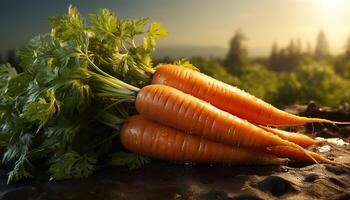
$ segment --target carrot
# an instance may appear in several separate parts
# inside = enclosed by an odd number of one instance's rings
[[[129,118],[124,124],[121,130],[120,135],[121,143],[130,151],[155,158],[166,160],[182,162],[211,163],[251,164],[274,164],[278,165],[286,163],[289,159],[279,158],[270,154],[248,149],[238,148],[214,142],[188,134],[160,124],[145,118],[140,115],[136,115]]]
[[[260,125],[258,126],[266,131],[270,132],[275,135],[279,136],[281,138],[297,144],[304,148],[313,145],[321,144],[322,142],[323,141],[319,141],[300,133],[294,132],[290,132],[274,128],[273,128]]]
[[[302,147],[294,143],[284,140],[279,137],[267,132],[260,128],[248,122],[221,110],[202,100],[171,87],[163,85],[149,85],[140,89],[125,83],[113,77],[108,77],[97,74],[93,74],[96,87],[93,88],[96,97],[110,98],[115,102],[110,105],[115,105],[121,102],[134,102],[137,111],[143,115],[162,124],[217,142],[231,145],[255,148],[265,148],[277,145],[284,145],[296,148],[304,152],[313,159]]]
[[[297,144],[284,140],[277,136],[265,131],[262,129],[248,122],[221,110],[205,102],[171,87],[160,85],[148,85],[139,90],[135,100],[136,109],[139,113],[150,119],[154,120],[160,123],[185,132],[192,134],[217,142],[230,145],[254,148],[264,148],[279,145],[283,145],[293,147],[305,152],[305,150]]]
[[[313,160],[311,159],[302,152],[292,147],[277,145],[278,146],[269,147],[267,148],[268,152],[269,152],[279,157],[292,159],[293,160],[301,161],[306,162],[313,162]],[[309,154],[320,163],[333,164],[339,164],[324,157],[314,152],[308,151]]]
[[[336,122],[324,119],[302,117],[294,115],[278,109],[267,103],[242,90],[219,81],[194,70],[173,65],[162,65],[154,72],[152,79],[152,84],[161,84],[170,86],[210,103],[216,107],[239,117],[258,124],[277,126],[286,126],[303,125],[307,123],[322,123],[345,124],[350,124],[348,123]]]

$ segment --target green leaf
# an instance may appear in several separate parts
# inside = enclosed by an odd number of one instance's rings
[[[29,72],[34,73],[43,68],[47,66],[51,66],[57,62],[53,52],[57,48],[61,47],[60,41],[56,38],[49,34],[43,34],[45,35],[41,35],[37,36],[30,40],[30,41],[24,48],[20,50],[20,55],[19,53],[20,61],[21,65],[24,70]]]
[[[117,152],[113,154],[112,153],[112,157],[109,163],[112,165],[119,166],[126,166],[130,168],[131,169],[137,169],[151,162],[149,158],[137,154],[131,153],[121,152]]]
[[[150,51],[154,51],[155,47],[156,41],[153,37],[146,37],[145,39],[144,37],[143,45],[144,49]]]
[[[76,111],[80,113],[84,112],[90,105],[92,100],[92,92],[89,84],[89,80],[90,76],[86,69],[77,68],[79,69],[71,69],[61,70],[59,75],[56,79],[52,81],[53,88],[55,89],[55,94],[59,100],[63,103],[64,107],[64,113],[71,115]]]
[[[153,22],[150,26],[150,27],[148,31],[148,36],[154,38],[154,39],[158,39],[167,35],[168,33],[168,31],[164,28],[161,26],[159,22]]]
[[[166,36],[168,34],[167,30],[162,27],[161,27],[160,23],[156,22],[153,22],[150,26],[148,32],[147,31],[147,36],[148,37],[144,38],[143,44],[143,48],[146,50],[150,51],[154,51],[156,43],[156,40],[161,38],[162,37]]]
[[[5,92],[6,88],[8,83],[11,78],[13,78],[17,76],[17,71],[11,65],[7,63],[8,64],[4,64],[0,65],[0,94],[4,92]]]
[[[11,136],[10,134],[6,134],[2,132],[0,132],[0,148],[5,147],[7,147],[9,144],[10,136]]]
[[[149,19],[147,18],[143,18],[139,19],[136,19],[122,20],[121,25],[119,30],[121,33],[119,34],[123,37],[127,37],[131,39],[132,39],[137,35],[144,33],[144,27],[146,23],[147,23]]]
[[[45,128],[43,134],[48,138],[52,138],[56,139],[59,144],[60,142],[62,146],[64,146],[69,145],[73,140],[76,134],[79,132],[82,125],[77,115],[75,118],[66,118],[65,116],[61,115],[60,116],[53,120],[51,120]]]
[[[8,84],[6,90],[6,95],[8,95],[14,98],[22,95],[25,93],[26,93],[28,87],[31,80],[31,77],[27,74],[19,74],[19,75],[12,77],[8,82]]]
[[[23,114],[26,119],[33,122],[38,121],[40,126],[38,127],[41,127],[45,125],[58,111],[59,113],[59,106],[57,102],[53,91],[51,90],[47,90],[44,95],[43,97],[39,97],[36,101],[31,102],[28,104],[26,106]]]
[[[32,178],[33,177],[30,172],[26,169],[27,167],[25,166],[29,164],[28,160],[24,159],[21,159],[16,162],[14,167],[9,173],[7,183],[14,182],[15,182],[22,179]]]
[[[32,177],[32,176],[28,170],[31,165],[29,161],[28,160],[28,153],[33,139],[33,135],[26,133],[27,134],[22,134],[18,135],[18,138],[10,144],[9,144],[8,148],[3,157],[3,161],[4,163],[14,161],[16,161],[14,167],[10,172],[8,178],[8,183],[12,181],[16,181],[24,178],[28,178]],[[16,135],[11,136],[15,138]]]
[[[79,155],[77,152],[73,151],[68,151],[67,153],[54,157],[51,161],[51,165],[49,170],[51,174],[51,179],[49,180],[60,180],[70,178],[83,178],[88,176],[92,173],[94,169],[94,165],[96,164],[97,160],[94,158],[87,155]]]
[[[114,34],[118,31],[118,21],[116,16],[107,9],[102,9],[96,14],[90,14],[89,17],[89,22],[91,23],[91,27],[90,28],[94,33],[98,39],[102,41],[112,39],[116,37]]]
[[[27,154],[28,151],[32,142],[33,136],[32,134],[27,133],[23,134],[23,133],[19,135],[16,141],[12,141],[9,147],[5,153],[3,157],[3,162],[7,162],[12,160],[15,159],[24,159]]]
[[[172,64],[179,66],[191,69],[197,71],[198,71],[200,70],[191,63],[190,62],[189,60],[182,58],[182,59],[174,61],[174,63]]]
[[[78,8],[72,7],[74,6],[69,6],[68,13],[68,15],[64,15],[60,17],[53,17],[49,18],[49,22],[51,26],[52,30],[52,35],[64,41],[71,39],[71,38],[80,39],[85,29],[84,25],[84,21],[77,9]]]

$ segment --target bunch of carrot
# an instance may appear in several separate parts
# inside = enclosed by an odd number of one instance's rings
[[[152,76],[151,84],[140,89],[133,87],[127,87],[132,91],[131,95],[139,115],[131,116],[124,124],[120,133],[121,142],[130,151],[155,158],[183,162],[211,163],[213,162],[239,164],[282,164],[290,160],[327,163],[332,164],[337,163],[305,149],[311,145],[319,144],[319,141],[298,133],[293,133],[269,127],[267,126],[288,126],[303,125],[307,123],[347,123],[345,122],[336,122],[324,119],[302,117],[293,115],[278,109],[267,103],[235,87],[226,84],[193,70],[173,65],[162,65],[155,70]]]
[[[121,143],[130,151],[155,158],[180,162],[248,164],[281,164],[294,160],[320,163],[343,164],[334,162],[306,149],[309,145],[316,145],[320,142],[298,133],[292,133],[269,127],[302,125],[306,123],[340,123],[322,119],[299,117],[282,111],[263,101],[235,87],[223,83],[194,70],[192,65],[185,61],[175,62],[183,67],[172,65],[164,65],[154,68],[151,57],[157,40],[168,33],[158,22],[147,23],[147,18],[133,19],[120,19],[107,9],[102,9],[98,12],[90,14],[86,21],[75,7],[70,6],[67,14],[50,18],[51,32],[34,37],[20,52],[22,73],[17,73],[10,65],[0,66],[0,150],[5,149],[3,161],[14,167],[9,174],[8,181],[14,181],[32,176],[36,161],[46,160],[50,167],[51,178],[56,180],[75,177],[79,178],[89,176],[100,159],[111,158],[111,163],[118,165],[140,166],[148,160],[141,157],[117,152],[111,155],[113,149],[111,144],[117,133],[110,134],[102,123],[119,130]],[[95,135],[99,130],[104,133]]]

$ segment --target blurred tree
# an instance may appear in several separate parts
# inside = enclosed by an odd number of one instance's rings
[[[297,54],[300,54],[298,55],[302,54],[302,46],[300,38],[297,38],[296,41],[296,49],[295,47]]]
[[[243,69],[241,74],[239,77],[240,85],[239,83],[238,87],[250,93],[259,98],[261,98],[265,100],[266,101],[271,103],[274,98],[273,97],[278,91],[277,92],[277,87],[279,83],[278,77],[276,72],[267,69],[264,66],[251,64]]]
[[[17,71],[17,72],[21,72],[22,71],[19,65],[19,59],[17,55],[15,50],[8,50],[6,57],[6,62],[10,63],[10,65],[14,67]]]
[[[345,59],[350,60],[350,37],[349,37],[346,42],[345,47]]]
[[[307,42],[306,50],[306,54],[308,55],[312,55],[312,46],[310,42]]]
[[[271,52],[269,58],[269,65],[272,69],[277,68],[278,64],[279,64],[278,61],[279,52],[278,51],[278,46],[276,42],[274,42],[272,46]]]
[[[240,29],[238,29],[235,33],[233,37],[230,42],[230,48],[228,53],[224,61],[224,65],[231,73],[235,73],[240,72],[243,67],[247,66],[248,62],[247,50],[243,43],[246,39],[246,37]]]
[[[342,56],[340,56],[336,57],[335,65],[335,69],[337,73],[341,75],[342,77],[346,78],[350,78],[350,37],[349,37],[346,42],[345,47],[345,51]]]
[[[300,62],[302,57],[301,46],[300,41],[296,40],[296,42],[295,43],[293,39],[290,42],[289,46],[287,48],[287,56],[284,64],[285,70],[289,71],[293,70],[297,68]]]
[[[335,68],[336,72],[341,76],[345,78],[350,79],[350,59],[342,59],[337,62],[336,61]]]
[[[349,80],[344,79],[337,74],[335,72],[333,68],[324,63],[316,62],[312,64],[307,66],[302,66],[300,70],[297,71],[297,76],[301,86],[299,92],[302,96],[298,99],[302,100],[302,103],[306,103],[311,100],[314,100],[324,105],[335,106],[348,101],[350,98],[350,89],[349,91],[350,84]]]
[[[319,60],[321,59],[325,59],[329,58],[329,44],[326,38],[326,36],[323,30],[321,29],[317,37],[317,39],[314,53],[314,57]]]
[[[303,56],[301,50],[301,44],[300,40],[290,40],[290,42],[288,46],[284,48],[278,49],[276,43],[273,44],[271,52],[269,59],[269,63],[270,69],[277,71],[291,71],[296,69],[301,61]]]
[[[277,91],[273,97],[272,102],[275,105],[279,107],[290,105],[297,103],[300,103],[301,97],[300,88],[301,90],[301,85],[297,77],[296,73],[292,72],[280,72],[279,75],[277,87]]]
[[[289,44],[286,49],[287,53],[287,54],[292,55],[296,54],[296,47],[294,43],[294,41],[295,40],[291,39]]]
[[[3,64],[4,62],[2,55],[2,52],[0,52],[0,64]]]

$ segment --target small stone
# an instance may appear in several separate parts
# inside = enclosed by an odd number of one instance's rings
[[[306,182],[312,183],[316,181],[315,180],[319,179],[319,175],[318,175],[314,173],[307,175],[304,180]]]
[[[288,180],[282,178],[277,176],[269,176],[257,184],[257,188],[265,192],[270,192],[273,196],[277,196],[278,197],[288,193],[296,192],[297,191]]]

